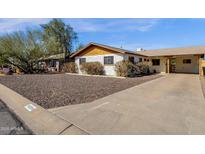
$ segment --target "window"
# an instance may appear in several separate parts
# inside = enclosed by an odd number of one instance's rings
[[[86,63],[86,58],[80,58],[79,61],[80,66],[81,64]]]
[[[191,59],[183,59],[183,64],[191,64]]]
[[[152,65],[155,66],[159,66],[160,64],[160,59],[152,59]]]
[[[134,62],[134,57],[133,56],[129,56],[129,61],[134,64],[135,60]]]
[[[104,64],[109,64],[107,65],[114,64],[114,57],[112,56],[105,56],[104,59]]]
[[[49,63],[49,67],[56,67],[56,61],[54,60],[50,60]]]
[[[142,62],[142,58],[139,58],[139,62]]]

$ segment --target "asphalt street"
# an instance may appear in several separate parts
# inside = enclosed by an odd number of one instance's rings
[[[27,129],[26,129],[23,125],[14,114],[11,113],[6,106],[5,106],[1,100],[0,101],[0,135],[29,135],[32,133]]]

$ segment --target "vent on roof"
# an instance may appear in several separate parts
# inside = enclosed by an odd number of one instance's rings
[[[143,51],[145,50],[142,48],[138,48],[137,47],[136,52]]]

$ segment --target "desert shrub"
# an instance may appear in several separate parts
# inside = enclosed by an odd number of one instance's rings
[[[122,60],[124,61],[117,62],[115,66],[115,69],[117,76],[128,77],[132,77],[136,76],[140,74],[140,70],[138,66],[127,60]]]
[[[10,67],[4,67],[3,70],[3,74],[9,75],[13,75],[11,74],[13,73]]]
[[[0,74],[4,74],[3,70],[0,68]]]
[[[77,73],[78,72],[78,68],[75,62],[67,62],[69,63],[64,63],[62,70],[63,72],[72,73]]]
[[[150,74],[150,73],[149,65],[148,64],[143,62],[140,62],[136,64],[139,68],[142,75],[146,75]]]
[[[87,62],[82,64],[80,70],[81,68],[81,71],[87,74],[94,75],[104,75],[104,67],[101,63],[97,62]]]

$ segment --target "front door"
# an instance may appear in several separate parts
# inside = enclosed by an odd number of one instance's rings
[[[175,58],[171,58],[170,61],[170,73],[175,73],[176,71],[176,59]]]

